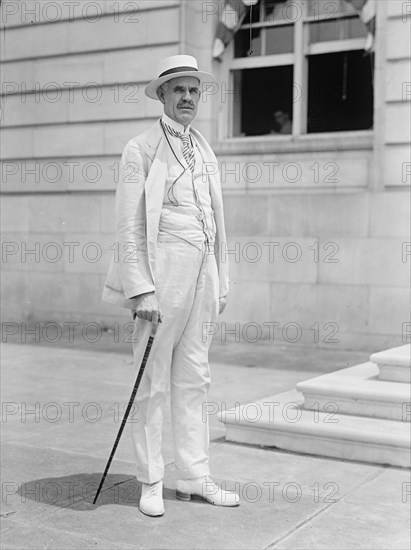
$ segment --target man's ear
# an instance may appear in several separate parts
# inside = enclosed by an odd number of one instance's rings
[[[162,86],[160,86],[157,90],[156,92],[159,99],[164,105],[165,102],[165,94],[164,90]]]

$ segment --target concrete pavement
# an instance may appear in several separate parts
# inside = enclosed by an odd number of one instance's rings
[[[148,518],[138,511],[140,488],[134,476],[134,459],[129,432],[125,432],[98,503],[92,506],[92,499],[115,437],[135,376],[128,346],[113,346],[108,341],[98,346],[5,344],[2,349],[2,549],[42,548],[65,549],[75,548],[220,549],[248,548],[255,549],[408,549],[410,544],[408,519],[411,488],[409,470],[305,456],[267,449],[225,443],[223,426],[215,419],[218,410],[293,388],[299,381],[365,360],[369,354],[274,344],[214,344],[211,355],[213,385],[210,396],[211,466],[214,478],[225,486],[240,491],[240,508],[222,509],[197,500],[187,503],[176,500],[174,491],[175,483],[169,418],[164,428],[165,488],[165,515],[161,518]]]

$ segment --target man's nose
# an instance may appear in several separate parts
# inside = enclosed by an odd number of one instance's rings
[[[185,99],[183,100],[190,101],[191,99],[191,95],[189,89],[187,88],[184,92],[183,98]]]

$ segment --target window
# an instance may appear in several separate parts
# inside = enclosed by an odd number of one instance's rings
[[[373,55],[364,52],[367,30],[351,3],[341,0],[260,0],[248,13],[235,37],[229,69],[232,88],[236,93],[231,108],[230,136],[237,137],[269,135],[280,136],[373,129]]]

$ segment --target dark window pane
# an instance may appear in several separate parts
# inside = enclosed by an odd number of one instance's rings
[[[235,114],[240,120],[234,120],[234,135],[253,136],[271,134],[290,134],[293,103],[292,97],[293,89],[293,66],[288,66],[254,69],[248,69],[240,71],[235,71],[235,80],[240,89],[241,105],[234,105]]]
[[[294,30],[294,25],[289,25],[285,26],[271,27],[266,29],[266,55],[288,53],[293,52]]]
[[[245,57],[249,55],[251,50],[253,55],[261,55],[261,29],[252,29],[251,36],[251,48],[250,45],[250,33],[249,29],[247,29],[238,31],[235,37],[234,50],[234,58]]]
[[[367,36],[367,29],[363,22],[358,19],[360,18],[351,18],[347,19],[341,19],[311,23],[309,24],[310,34],[310,43],[324,42],[327,41],[352,39],[357,38],[362,38]]]
[[[370,129],[373,125],[373,107],[372,56],[365,55],[363,51],[351,51],[320,55],[309,56],[308,93],[308,133]]]

